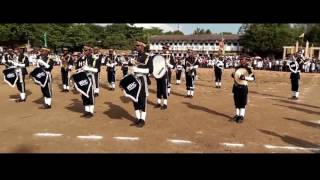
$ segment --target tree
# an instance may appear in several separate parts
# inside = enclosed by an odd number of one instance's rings
[[[298,37],[301,33],[301,29],[299,29],[292,27],[288,24],[251,24],[245,32],[243,36],[241,36],[240,43],[247,51],[252,54],[255,53],[261,56],[272,56],[272,55],[280,57],[282,56],[282,49],[284,45],[290,45],[294,44]]]
[[[168,35],[183,35],[185,34],[181,31],[178,30],[174,31],[169,31],[163,34]]]
[[[209,29],[206,30],[198,28],[193,32],[194,35],[205,34],[211,34],[211,30]]]

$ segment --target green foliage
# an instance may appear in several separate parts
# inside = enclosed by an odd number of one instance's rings
[[[240,40],[240,44],[242,44],[245,50],[251,53],[257,54],[261,56],[276,56],[281,57],[283,48],[283,46],[294,45],[297,40],[299,36],[304,30],[300,27],[291,26],[288,24],[251,24],[246,30]]]

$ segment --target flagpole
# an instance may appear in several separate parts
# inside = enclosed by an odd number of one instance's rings
[[[44,36],[44,42],[45,44],[44,45],[47,49],[47,33],[45,31]]]

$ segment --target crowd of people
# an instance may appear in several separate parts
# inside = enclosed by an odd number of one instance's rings
[[[254,68],[254,70],[260,70],[281,71],[288,72],[290,71],[288,67],[288,66],[292,60],[289,58],[282,60],[284,59],[276,59],[256,57],[251,57],[249,61],[248,62],[250,66]],[[240,56],[233,56],[217,57],[211,58],[208,56],[201,56],[200,58],[199,56],[200,66],[198,67],[205,68],[213,68],[216,63],[218,60],[222,60],[224,64],[224,69],[228,69],[236,67],[240,64],[239,57]],[[310,58],[306,58],[303,63],[301,72],[312,73],[320,73],[320,60],[318,59]]]

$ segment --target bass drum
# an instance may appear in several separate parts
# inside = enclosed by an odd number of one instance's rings
[[[135,76],[131,74],[127,74],[120,82],[119,85],[123,90],[125,96],[130,98],[131,99],[135,102],[138,102],[138,99],[140,94],[141,88],[141,84],[140,80],[135,77]]]
[[[92,83],[86,73],[86,72],[81,71],[77,73],[73,75],[72,76],[72,80],[73,78],[74,85],[77,91],[84,95],[84,96],[89,97],[90,90],[92,86]]]
[[[18,79],[18,75],[15,69],[16,68],[10,68],[3,70],[4,77],[4,81],[7,83],[12,87],[14,87],[15,86]]]
[[[156,55],[155,57],[154,55],[153,62],[153,76],[157,79],[159,79],[163,77],[166,73],[166,62],[165,58],[161,55]]]
[[[32,77],[35,83],[41,86],[41,87],[45,87],[48,81],[49,77],[49,74],[42,68],[38,67],[34,69],[30,74]]]

